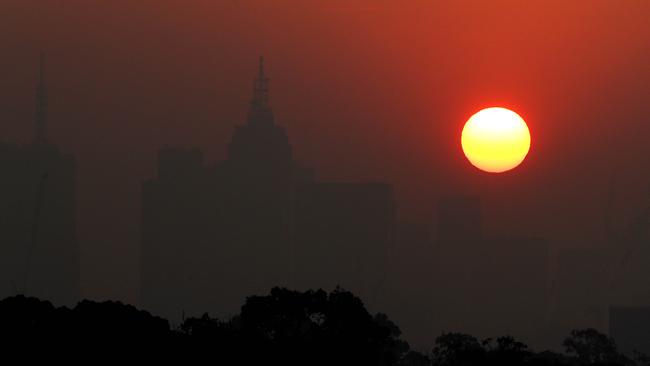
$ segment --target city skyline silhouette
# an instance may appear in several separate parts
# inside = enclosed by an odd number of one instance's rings
[[[0,36],[4,86],[0,88],[0,161],[3,171],[0,235],[2,262],[1,298],[22,294],[72,308],[80,299],[124,301],[178,324],[184,317],[199,317],[206,311],[220,320],[237,313],[247,296],[267,294],[273,288],[334,291],[337,285],[359,297],[371,313],[386,312],[412,347],[430,347],[442,332],[464,332],[482,338],[509,334],[535,348],[558,349],[571,330],[593,328],[622,340],[618,347],[629,354],[630,325],[642,320],[650,302],[650,190],[648,105],[650,27],[644,19],[650,10],[644,3],[593,4],[586,13],[584,3],[492,4],[470,1],[453,4],[414,2],[400,6],[363,0],[353,6],[319,1],[309,5],[283,0],[281,4],[193,1],[189,5],[141,3],[122,8],[108,4],[88,5],[76,0],[68,12],[51,5],[9,0],[3,22],[9,31]],[[464,122],[477,111],[494,105],[510,108],[523,116],[532,134],[531,151],[520,166],[497,176],[478,171],[464,158],[459,139]]]

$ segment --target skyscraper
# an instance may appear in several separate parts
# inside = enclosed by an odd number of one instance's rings
[[[177,319],[182,313],[191,314],[208,310],[222,316],[236,312],[246,296],[267,293],[272,286],[305,287],[372,287],[375,294],[380,286],[386,249],[392,239],[392,224],[394,213],[391,187],[386,184],[321,183],[314,181],[311,170],[296,163],[285,129],[276,123],[269,101],[269,81],[261,58],[246,123],[236,127],[228,148],[227,160],[210,165],[203,164],[201,151],[194,149],[164,148],[159,152],[159,176],[146,182],[143,187],[142,248],[142,299],[144,307],[158,314]],[[323,249],[323,242],[332,239],[332,246]]]
[[[35,130],[31,143],[26,145],[0,143],[0,168],[3,172],[3,178],[0,182],[0,298],[21,293],[50,300],[59,305],[72,305],[79,299],[79,253],[76,235],[76,208],[75,161],[73,156],[62,152],[48,140],[47,130],[48,124],[48,101],[45,80],[45,56],[41,55],[39,79],[36,91]]]
[[[635,307],[629,306],[609,306],[609,335],[615,339],[619,351],[630,357],[634,357],[636,351],[645,354],[650,354],[650,307],[646,306],[639,306]]]
[[[482,337],[494,336],[506,329],[512,335],[527,342],[538,342],[545,332],[548,291],[549,245],[545,240],[537,238],[489,237],[483,233],[480,197],[464,196],[449,196],[439,201],[438,226],[435,297],[437,304],[438,327],[445,331],[462,331]]]

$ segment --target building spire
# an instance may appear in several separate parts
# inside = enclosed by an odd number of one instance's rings
[[[274,122],[273,114],[269,105],[269,79],[266,75],[264,67],[264,58],[262,55],[259,60],[259,70],[257,75],[254,80],[253,97],[251,101],[251,106],[248,119],[248,124],[259,124],[264,125],[273,124]]]
[[[269,90],[268,86],[269,84],[269,78],[265,76],[264,63],[264,58],[262,55],[259,60],[259,71],[257,76],[254,81],[254,85],[253,98],[251,102],[251,107],[253,110],[266,109],[268,108]]]
[[[39,71],[39,80],[37,85],[36,94],[35,126],[35,131],[34,140],[35,144],[43,144],[47,142],[47,128],[48,106],[48,101],[47,90],[45,80],[45,75],[46,57],[45,53],[41,53]]]

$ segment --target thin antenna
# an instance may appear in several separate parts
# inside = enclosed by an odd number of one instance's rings
[[[273,125],[274,121],[273,114],[269,104],[269,78],[266,76],[264,58],[262,55],[259,59],[259,66],[258,75],[255,77],[253,87],[253,96],[250,103],[250,108],[248,116],[248,124],[263,125]]]
[[[259,70],[257,75],[254,81],[254,89],[253,98],[251,104],[252,109],[265,109],[268,107],[269,95],[269,78],[266,76],[264,66],[264,57],[260,55],[259,62]]]
[[[43,144],[47,142],[47,129],[48,107],[48,96],[45,78],[46,57],[45,53],[41,53],[39,69],[39,80],[37,85],[36,94],[35,125],[35,129],[34,142],[37,144]]]

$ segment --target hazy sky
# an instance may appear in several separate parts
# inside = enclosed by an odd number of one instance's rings
[[[482,1],[286,0],[228,1],[206,0],[0,0],[0,139],[7,141],[28,141],[32,135],[35,86],[39,51],[47,51],[51,139],[78,158],[78,216],[84,296],[137,301],[140,183],[154,175],[156,149],[165,144],[202,147],[211,162],[223,158],[234,124],[244,122],[258,56],[265,54],[271,81],[271,100],[278,122],[287,127],[297,160],[314,167],[321,179],[361,181],[380,180],[395,183],[402,219],[430,222],[435,201],[440,194],[473,192],[484,195],[487,229],[491,234],[548,235],[555,245],[588,245],[599,239],[610,182],[615,181],[614,223],[621,226],[648,203],[650,165],[650,1]],[[532,151],[524,164],[511,173],[493,177],[477,171],[464,159],[459,142],[463,122],[478,109],[494,105],[512,107],[528,121],[532,136]]]

